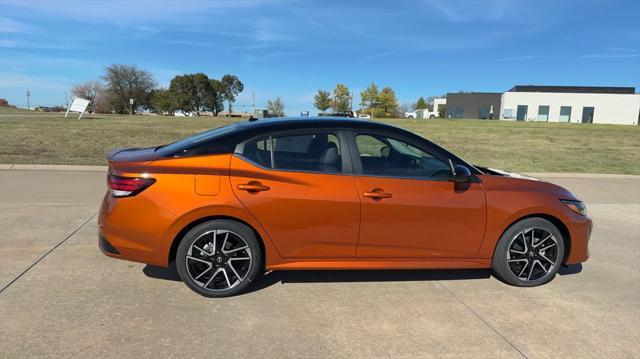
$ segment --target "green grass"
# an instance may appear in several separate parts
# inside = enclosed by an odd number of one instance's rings
[[[594,125],[473,120],[419,120],[391,119],[382,121],[406,128],[436,142],[474,164],[514,171],[529,172],[564,172],[640,174],[640,126]],[[106,165],[105,155],[113,148],[130,146],[141,147],[165,144],[194,133],[230,123],[237,120],[211,117],[188,118],[141,116],[90,115],[80,121],[57,114],[9,113],[0,110],[0,163]]]

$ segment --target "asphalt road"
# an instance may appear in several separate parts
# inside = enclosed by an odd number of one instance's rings
[[[591,259],[581,267],[571,267],[546,286],[526,289],[510,287],[491,277],[488,270],[421,271],[275,272],[267,274],[250,293],[227,299],[207,299],[196,295],[179,282],[175,271],[107,258],[97,248],[95,214],[105,186],[104,172],[0,171],[0,357],[68,356],[99,357],[394,357],[553,358],[558,357],[613,358],[640,358],[640,178],[550,178],[554,182],[567,187],[585,200],[595,224],[591,245]]]

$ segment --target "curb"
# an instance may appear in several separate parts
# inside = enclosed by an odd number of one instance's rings
[[[640,175],[618,174],[604,174],[582,173],[526,173],[526,175],[537,178],[578,178],[601,179],[640,179]]]
[[[12,170],[35,171],[64,171],[87,172],[106,172],[109,166],[66,165],[49,165],[27,164],[0,164],[0,170]],[[580,178],[603,179],[640,179],[640,175],[616,174],[602,174],[580,173],[562,173],[531,172],[523,174],[537,178]]]
[[[105,172],[108,170],[108,166],[96,166],[74,165],[48,165],[26,164],[0,164],[0,170],[14,170],[37,171],[64,171],[87,172]]]

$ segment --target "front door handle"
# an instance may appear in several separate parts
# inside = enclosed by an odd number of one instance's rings
[[[270,190],[270,187],[261,184],[260,182],[256,181],[250,181],[249,183],[245,184],[238,184],[237,189],[242,190],[255,193],[255,192],[259,192],[266,191]]]
[[[387,193],[382,190],[383,189],[377,188],[369,192],[364,192],[363,195],[364,197],[371,198],[375,200],[386,199],[394,197],[391,193]]]

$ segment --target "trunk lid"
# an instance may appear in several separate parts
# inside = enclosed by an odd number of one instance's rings
[[[156,152],[154,146],[149,148],[121,148],[111,151],[107,156],[109,173],[113,174],[130,173],[140,173],[148,171],[147,165],[160,157]]]

